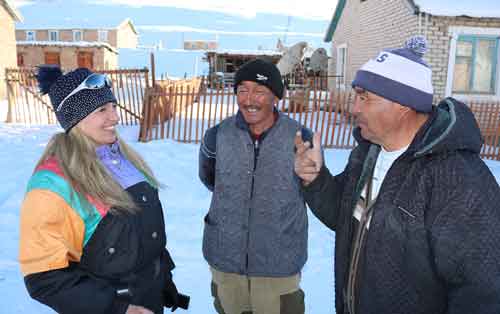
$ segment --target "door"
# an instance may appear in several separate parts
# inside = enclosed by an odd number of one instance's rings
[[[93,52],[78,52],[77,61],[78,67],[84,67],[89,69],[93,69]]]
[[[20,67],[24,67],[24,55],[22,53],[18,53],[17,56],[17,66]]]
[[[61,66],[60,65],[60,53],[58,52],[45,52],[45,64],[52,64]]]

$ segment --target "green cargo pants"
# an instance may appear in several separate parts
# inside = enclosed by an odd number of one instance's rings
[[[214,306],[219,314],[304,314],[305,310],[304,297],[304,293],[300,288],[300,274],[288,277],[250,277],[237,274],[220,272],[211,267],[212,277],[212,294],[214,298]]]

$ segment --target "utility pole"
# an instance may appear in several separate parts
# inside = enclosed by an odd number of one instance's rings
[[[289,14],[287,20],[287,25],[285,31],[284,38],[284,42],[283,42],[286,46],[287,42],[287,33],[288,33],[291,22],[291,17]]]

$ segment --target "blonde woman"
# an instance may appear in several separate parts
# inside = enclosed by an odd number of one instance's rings
[[[43,66],[39,68],[37,76],[42,93],[48,93],[58,119],[65,132],[53,136],[40,159],[28,184],[27,193],[22,205],[21,216],[19,260],[27,289],[31,297],[62,314],[73,314],[104,313],[108,314],[163,313],[163,307],[168,306],[175,310],[179,304],[179,296],[171,274],[174,264],[166,248],[166,238],[162,208],[158,196],[158,181],[142,158],[117,136],[115,127],[119,120],[116,109],[116,99],[111,90],[111,82],[105,75],[94,73],[82,67],[64,75],[58,67]]]

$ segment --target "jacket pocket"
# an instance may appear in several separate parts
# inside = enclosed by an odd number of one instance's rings
[[[204,218],[204,223],[203,246],[203,252],[206,259],[210,261],[214,259],[219,253],[220,243],[220,236],[219,225],[211,218],[209,213],[207,213]]]
[[[116,215],[108,214],[103,219],[92,236],[92,237],[85,247],[81,260],[81,266],[97,276],[113,279],[119,279],[125,275],[133,271],[141,254],[140,240],[132,222],[126,215]]]

